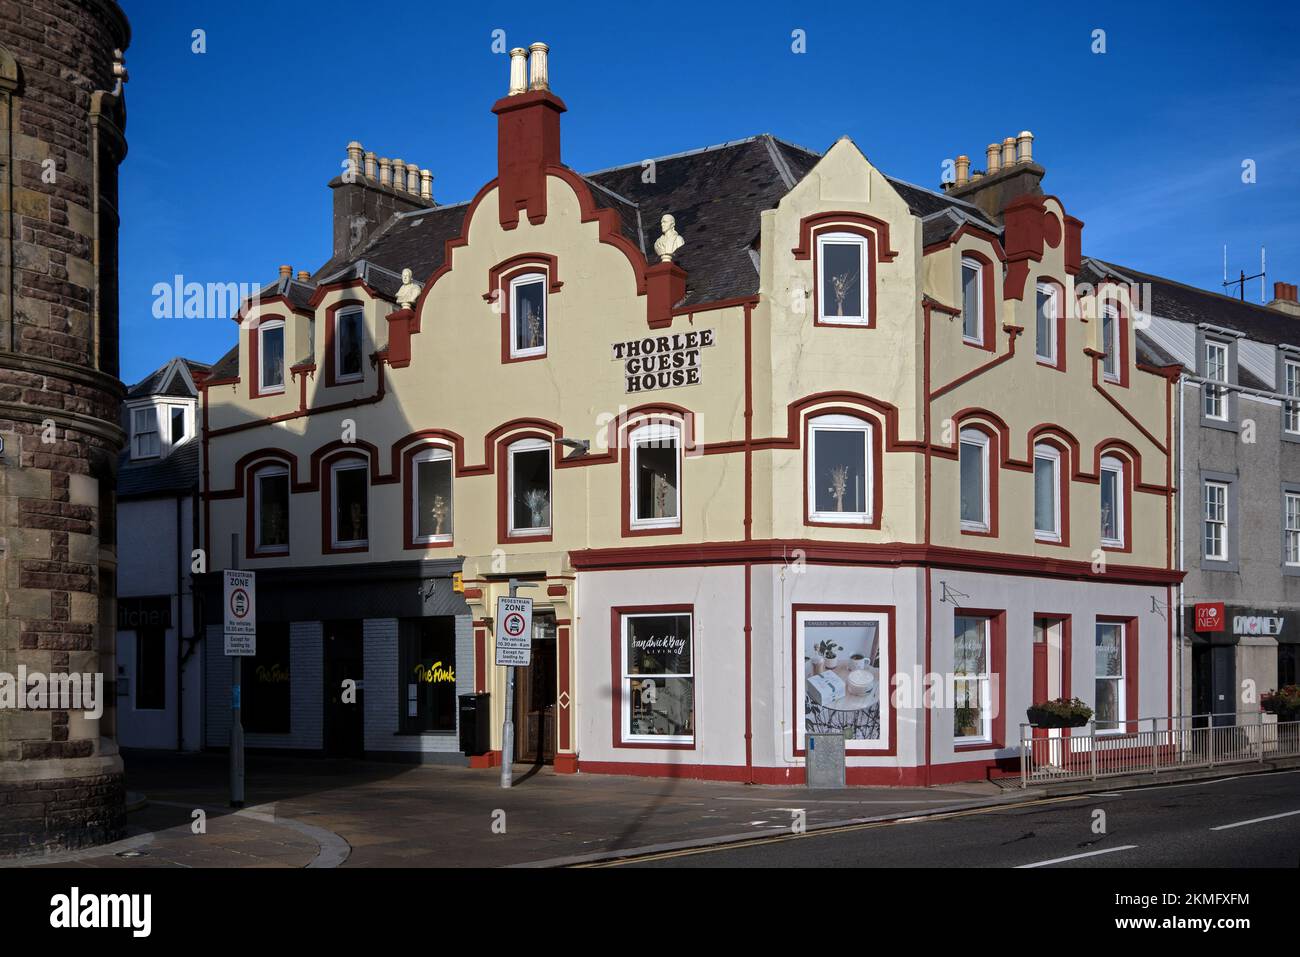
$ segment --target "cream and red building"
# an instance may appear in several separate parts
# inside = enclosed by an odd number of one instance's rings
[[[1015,766],[1025,707],[1045,697],[1080,696],[1112,725],[1171,712],[1171,378],[1176,371],[1139,363],[1127,288],[1110,280],[1080,284],[1082,224],[1042,188],[1028,133],[989,149],[988,169],[972,176],[964,156],[943,193],[891,179],[846,137],[820,155],[767,135],[583,175],[563,163],[560,99],[548,89],[545,47],[513,53],[510,93],[497,102],[499,167],[469,203],[436,204],[426,170],[349,147],[354,174],[335,179],[334,256],[311,275],[290,270],[238,315],[238,345],[202,385],[204,531],[211,571],[237,563],[258,573],[258,619],[268,658],[245,664],[245,696],[262,694],[250,745],[456,758],[456,693],[489,693],[493,750],[473,762],[499,762],[506,671],[494,665],[494,605],[512,577],[535,582],[535,662],[519,681],[520,756],[552,755],[559,771],[658,774],[763,782],[802,781],[806,731],[845,731],[849,783],[939,783]],[[216,617],[208,616],[208,745],[225,745],[229,674]],[[360,679],[365,699],[350,712],[332,699],[345,676]],[[923,697],[926,674],[949,676]],[[252,673],[276,687],[249,689]]]

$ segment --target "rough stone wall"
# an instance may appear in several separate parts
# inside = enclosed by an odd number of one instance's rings
[[[112,0],[0,0],[0,439],[0,671],[102,673],[106,713],[96,722],[77,710],[0,710],[0,852],[68,847],[114,839],[123,829],[122,774],[114,737],[114,485],[120,447],[117,314],[117,167],[125,155],[125,106],[114,70],[115,50],[126,50],[130,34],[124,15]]]

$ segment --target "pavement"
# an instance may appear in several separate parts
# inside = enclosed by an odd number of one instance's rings
[[[247,761],[246,807],[236,812],[227,806],[227,758],[219,753],[128,752],[125,756],[128,789],[145,797],[128,816],[128,837],[116,844],[53,856],[0,861],[0,866],[101,868],[348,867],[471,867],[584,865],[646,856],[689,859],[705,848],[807,836],[878,829],[888,822],[910,822],[942,816],[943,828],[971,833],[957,818],[986,819],[1072,801],[1057,784],[1055,798],[1042,790],[1006,790],[988,782],[921,788],[859,787],[835,790],[600,775],[557,775],[548,768],[516,767],[514,788],[501,790],[498,769],[474,769],[254,754]],[[913,848],[905,841],[887,853],[854,859],[855,866],[892,863],[914,866],[949,864],[947,848],[965,846],[954,835],[952,844]],[[1073,785],[1084,803],[1129,782]],[[1300,796],[1299,774],[1254,776],[1281,779]],[[781,852],[761,851],[761,860],[782,860]],[[834,847],[857,846],[855,837]],[[993,855],[989,863],[1012,863]],[[1300,828],[1300,816],[1286,824]]]

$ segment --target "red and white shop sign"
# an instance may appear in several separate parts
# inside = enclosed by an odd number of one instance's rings
[[[1211,603],[1195,603],[1195,631],[1200,632],[1221,632],[1225,630],[1225,611],[1223,602],[1215,602]]]

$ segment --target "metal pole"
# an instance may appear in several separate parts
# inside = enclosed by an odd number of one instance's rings
[[[513,701],[515,683],[515,666],[506,666],[506,695],[504,705],[504,723],[502,737],[501,783],[502,789],[509,789],[512,785],[512,768],[514,744]],[[521,583],[515,578],[510,578],[509,583],[509,598],[515,598],[520,587],[528,588],[537,587],[534,583]],[[501,627],[501,622],[494,622],[494,630]]]
[[[245,776],[244,733],[241,720],[241,696],[242,656],[234,656],[231,667],[231,696],[232,718],[229,747],[230,803],[231,808],[243,808],[245,800]],[[231,552],[231,569],[239,569],[239,537],[237,533],[232,533]]]

